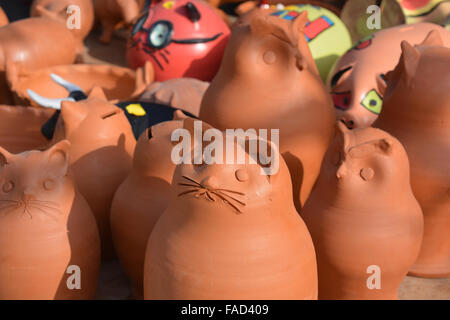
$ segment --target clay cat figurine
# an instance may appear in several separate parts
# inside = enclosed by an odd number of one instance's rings
[[[64,24],[48,18],[40,17],[20,20],[0,28],[0,103],[8,104],[12,104],[12,99],[8,84],[14,83],[22,70],[26,71],[30,71],[55,65],[67,64],[71,64],[75,62],[77,54],[77,46],[76,41],[70,30]],[[36,34],[45,35],[41,37],[36,37]]]
[[[95,15],[100,22],[103,28],[101,38],[100,36],[100,41],[105,44],[110,44],[114,31],[117,25],[121,22],[131,25],[136,17],[139,15],[140,9],[140,1],[136,0],[93,0],[95,12]]]
[[[223,130],[230,128],[255,129],[266,128],[279,129],[280,150],[289,168],[292,177],[295,203],[298,210],[307,198],[318,175],[322,159],[334,133],[335,112],[330,97],[322,83],[303,32],[308,13],[305,11],[292,22],[262,13],[253,15],[249,23],[243,23],[234,27],[219,71],[207,90],[202,101],[199,118],[217,128]]]
[[[402,56],[396,68],[388,77],[388,86],[386,90],[383,111],[374,126],[387,131],[398,138],[405,145],[411,164],[411,183],[413,191],[423,210],[425,225],[423,243],[418,259],[409,271],[413,275],[431,277],[450,277],[450,117],[450,48],[442,47],[443,41],[439,33],[432,31],[422,43],[415,47],[407,42],[402,42]]]
[[[117,188],[132,168],[132,156],[136,142],[129,122],[121,109],[106,101],[103,91],[99,88],[94,88],[87,99],[79,102],[63,101],[61,108],[61,114],[56,125],[53,142],[65,139],[71,141],[70,160],[71,168],[76,182],[80,191],[86,198],[96,218],[102,241],[102,254],[105,259],[113,256],[113,250],[110,232],[110,206],[115,192]]]
[[[100,261],[100,244],[97,226],[88,204],[76,189],[73,181],[68,172],[70,143],[62,141],[45,151],[30,151],[14,155],[0,147],[0,295],[0,299],[94,299],[96,291]],[[79,286],[71,289],[70,285],[77,285],[76,281],[71,281],[72,267],[81,272]]]
[[[313,239],[317,256],[319,276],[319,299],[397,299],[398,287],[416,258],[419,251],[423,233],[423,219],[421,209],[411,190],[410,183],[408,157],[400,142],[382,130],[371,128],[348,130],[343,123],[339,122],[338,133],[325,157],[319,178],[301,213]]]
[[[89,34],[94,24],[94,8],[92,0],[34,0],[31,9],[31,16],[34,17],[42,16],[50,18],[60,22],[66,25],[68,20],[72,17],[76,17],[77,12],[73,11],[73,6],[78,6],[79,10],[79,21],[72,21],[73,23],[78,22],[80,23],[79,28],[71,29],[78,42],[78,49],[81,54],[84,46],[83,41]]]
[[[168,205],[172,190],[171,183],[176,164],[171,160],[171,154],[173,147],[171,140],[171,133],[176,129],[183,127],[183,120],[167,121],[152,127],[142,134],[137,142],[134,154],[132,171],[119,187],[116,192],[111,207],[111,227],[115,249],[123,267],[133,286],[134,298],[143,298],[143,273],[145,253],[148,239],[157,221]]]
[[[317,299],[317,274],[314,250],[309,233],[293,204],[289,173],[286,165],[276,150],[271,150],[281,159],[278,172],[266,175],[259,164],[250,164],[248,152],[245,156],[245,164],[182,164],[177,166],[172,182],[173,192],[170,204],[155,226],[148,241],[144,271],[144,299]],[[234,143],[234,147],[240,149],[242,145]]]

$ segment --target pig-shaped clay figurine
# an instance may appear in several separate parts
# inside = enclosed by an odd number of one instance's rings
[[[71,31],[63,23],[44,17],[39,17],[20,20],[0,28],[0,103],[8,104],[12,104],[12,98],[9,88],[9,84],[14,82],[22,70],[29,71],[51,66],[65,64],[72,64],[76,60],[77,54],[77,43]]]
[[[298,210],[307,198],[318,175],[323,156],[334,134],[335,112],[330,98],[320,78],[303,32],[308,13],[305,11],[293,21],[257,13],[252,17],[250,22],[235,26],[233,31],[218,73],[211,83],[204,96],[200,111],[200,119],[221,130],[239,128],[244,130],[251,129],[278,129],[280,150],[289,167],[293,184],[294,201]]]
[[[103,29],[100,41],[105,44],[109,44],[112,39],[114,31],[117,25],[122,22],[128,25],[132,24],[134,20],[139,14],[140,1],[136,0],[93,0],[94,3],[95,15],[100,22]]]
[[[44,16],[60,21],[68,27],[74,34],[81,51],[83,47],[83,40],[89,35],[94,23],[94,9],[92,0],[34,0],[31,9],[31,17]]]
[[[403,25],[382,30],[371,35],[358,42],[355,46],[340,58],[328,78],[328,87],[332,95],[338,118],[344,122],[349,128],[368,127],[376,120],[381,111],[383,102],[383,96],[382,92],[386,86],[385,74],[394,68],[401,54],[400,42],[405,39],[413,44],[419,44],[432,29],[440,33],[446,46],[450,46],[450,32],[437,25],[429,23],[419,23],[412,25]]]
[[[396,68],[388,77],[388,86],[385,93],[384,109],[374,126],[387,131],[398,138],[405,145],[411,164],[411,183],[413,191],[423,210],[424,218],[424,235],[421,250],[417,260],[410,270],[413,275],[429,277],[450,277],[450,271],[450,89],[450,48],[442,47],[443,41],[437,31],[432,31],[421,45],[414,47],[407,42],[402,42],[402,56]]]

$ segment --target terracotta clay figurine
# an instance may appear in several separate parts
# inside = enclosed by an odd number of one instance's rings
[[[431,30],[436,30],[441,34],[446,46],[450,47],[450,32],[437,25],[429,23],[417,23],[419,24],[397,26],[379,31],[360,41],[350,50],[338,60],[328,80],[328,88],[332,95],[338,118],[346,123],[349,128],[368,127],[376,120],[381,111],[383,102],[383,96],[382,92],[386,86],[385,74],[394,68],[401,54],[400,44],[403,39],[415,44],[419,44]]]
[[[393,137],[381,130],[372,128],[347,129],[343,123],[339,122],[339,131],[325,156],[321,172],[316,185],[301,213],[312,236],[317,255],[319,279],[319,299],[397,299],[398,287],[416,258],[419,251],[423,233],[423,218],[421,209],[411,190],[410,183],[408,157],[402,145]]]
[[[308,230],[293,205],[289,172],[286,165],[275,148],[270,151],[279,161],[279,170],[268,175],[256,161],[251,165],[248,152],[235,142],[234,147],[245,152],[245,164],[179,164],[175,171],[172,184],[173,192],[168,207],[154,227],[147,245],[144,270],[144,299],[317,299],[317,274],[314,248]],[[225,163],[226,152],[216,159]],[[215,139],[227,139],[219,136]]]
[[[95,299],[100,263],[100,244],[98,231],[95,220],[87,203],[77,190],[69,173],[69,150],[70,144],[66,141],[62,141],[45,151],[30,151],[18,154],[11,154],[0,146],[0,181],[1,185],[0,196],[0,299]]]
[[[176,164],[171,160],[171,154],[173,147],[170,136],[175,129],[183,127],[183,121],[167,121],[152,127],[142,134],[137,143],[134,154],[133,169],[116,191],[111,207],[111,228],[116,252],[127,275],[132,282],[134,297],[138,299],[143,299],[143,275],[145,252],[148,239],[157,221],[168,205],[172,190],[171,183]]]
[[[156,81],[164,81],[175,78],[188,77],[210,82],[218,70],[230,32],[227,25],[212,7],[202,0],[166,0],[153,6],[145,12],[135,25],[127,46],[127,57],[128,65],[133,69],[141,66],[148,60],[154,65]]]
[[[59,98],[67,96],[67,90],[54,81],[55,75],[63,79],[80,87],[84,92],[88,93],[95,87],[101,87],[109,101],[114,100],[130,100],[137,99],[152,82],[154,77],[152,63],[147,63],[144,67],[134,70],[117,66],[107,65],[83,64],[78,64],[55,66],[44,68],[30,72],[24,72],[15,79],[11,84],[11,89],[15,103],[22,105],[38,105],[29,97],[28,90],[32,90],[42,96],[50,98]]]
[[[432,31],[421,45],[414,47],[407,42],[402,42],[402,55],[399,63],[393,73],[388,75],[389,83],[386,90],[383,111],[374,125],[394,135],[405,145],[411,164],[411,183],[413,191],[423,210],[425,225],[423,241],[419,257],[410,270],[410,274],[418,276],[431,277],[450,277],[450,117],[450,48],[442,47],[443,41],[438,32]]]
[[[48,18],[41,17],[20,20],[0,28],[0,103],[8,104],[12,104],[12,99],[8,84],[14,82],[18,75],[23,70],[29,71],[60,64],[70,64],[75,61],[77,53],[76,46],[76,42],[70,30],[63,24]],[[36,34],[45,34],[45,37],[36,37]]]
[[[161,82],[154,82],[147,87],[139,100],[147,102],[153,102],[172,106],[173,107],[182,109],[189,112],[194,115],[198,116],[200,109],[201,101],[210,83],[192,78],[177,78]]]
[[[106,98],[100,88],[93,88],[87,100],[77,102],[63,101],[60,115],[53,138],[53,143],[65,139],[71,141],[70,160],[72,172],[80,191],[85,197],[91,208],[97,221],[102,242],[102,256],[106,259],[113,257],[113,249],[110,231],[110,207],[115,191],[130,171],[132,166],[132,156],[136,142],[129,122],[121,109],[106,101]]]
[[[31,16],[34,17],[43,16],[51,18],[61,22],[65,25],[69,25],[78,42],[80,53],[83,48],[83,40],[89,35],[94,23],[94,7],[92,1],[93,0],[34,0],[31,7]]]
[[[1,7],[0,8],[0,27],[9,24],[9,20],[7,16]]]
[[[221,130],[232,128],[253,129],[271,128],[279,130],[280,151],[288,165],[292,177],[295,203],[298,210],[307,198],[319,173],[321,161],[334,134],[335,112],[330,98],[320,78],[303,32],[308,13],[304,12],[292,22],[273,16],[255,15],[249,24],[238,25],[234,28],[219,71],[207,90],[203,98],[199,118]]]
[[[100,41],[105,44],[109,44],[111,41],[115,30],[119,24],[131,25],[138,16],[140,11],[139,4],[140,1],[136,0],[93,0],[96,18],[100,21],[102,28],[102,34],[100,38]]]
[[[48,121],[53,114],[52,110],[41,108],[32,108],[20,106],[14,106],[0,105],[0,146],[14,154],[24,152],[28,150],[37,150],[42,149],[48,145],[48,141],[41,132],[42,125]]]

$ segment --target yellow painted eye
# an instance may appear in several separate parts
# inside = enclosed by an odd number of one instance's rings
[[[375,91],[377,90],[370,90],[372,91],[368,92],[364,99],[362,100],[361,105],[370,111],[378,115],[381,112],[383,100],[381,96]]]
[[[146,115],[146,112],[140,104],[131,104],[127,106],[126,105],[126,109],[128,113],[137,116],[142,116]]]
[[[167,9],[169,10],[172,9],[173,5],[174,5],[174,1],[167,1],[163,3],[162,6]]]

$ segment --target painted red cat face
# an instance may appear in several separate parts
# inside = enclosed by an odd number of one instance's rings
[[[165,81],[173,78],[188,77],[195,78],[205,81],[210,81],[218,70],[230,32],[228,27],[219,15],[207,4],[198,0],[166,0],[151,7],[148,12],[144,14],[135,26],[128,44],[127,55],[128,64],[132,68],[142,67],[149,60],[154,66],[156,81]]]

